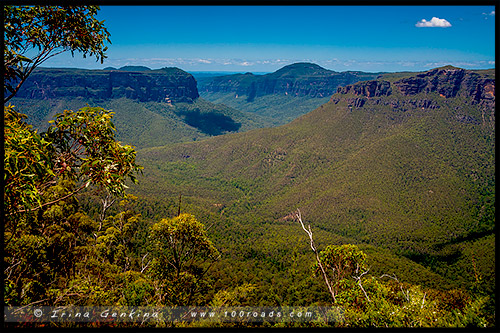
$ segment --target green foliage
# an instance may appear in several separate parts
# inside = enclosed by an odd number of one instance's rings
[[[152,254],[153,258],[150,269],[152,275],[161,285],[167,304],[183,305],[191,304],[195,295],[205,284],[203,277],[212,263],[219,258],[219,253],[207,235],[204,226],[190,214],[182,214],[172,219],[163,219],[152,226],[150,237],[152,242],[153,250]]]
[[[330,245],[323,250],[319,254],[320,261],[324,268],[334,291],[334,294],[337,294],[342,285],[346,283],[346,279],[361,275],[366,269],[366,254],[360,250],[356,245],[349,244],[339,245],[340,246]],[[320,264],[316,263],[313,267],[314,271],[318,274]]]
[[[395,277],[385,274],[378,278],[374,276],[363,277],[368,271],[367,255],[350,243],[338,246],[329,246],[319,254],[326,271],[336,274],[334,278],[337,295],[335,305],[340,306],[343,310],[342,320],[335,324],[340,327],[485,327],[489,324],[485,317],[485,307],[488,301],[488,297],[475,295],[471,297],[462,290],[439,291],[401,282]],[[366,268],[364,272],[359,271]]]
[[[254,97],[250,96],[247,97],[243,95],[236,98],[234,92],[208,92],[200,89],[200,96],[204,99],[213,103],[223,104],[235,109],[240,110],[249,114],[258,116],[265,125],[259,127],[272,127],[286,124],[303,115],[311,111],[329,101],[329,96],[320,98],[307,96],[299,96],[275,94]],[[246,125],[243,122],[242,126]]]
[[[75,193],[92,184],[115,195],[123,195],[127,177],[136,182],[134,174],[143,168],[135,163],[135,149],[130,146],[123,146],[114,139],[114,126],[111,121],[112,113],[100,108],[84,108],[76,112],[66,110],[63,114],[57,115],[55,124],[49,127],[46,133],[39,134],[24,122],[25,116],[14,111],[12,106],[4,107],[5,115],[5,151],[4,162],[5,168],[4,179],[6,186],[4,193],[5,211],[5,216],[36,210],[40,208],[42,194],[55,183],[58,178],[65,178],[84,184],[75,189]],[[45,206],[53,202],[45,202]],[[55,202],[60,199],[54,198]]]
[[[202,262],[197,261],[216,254],[216,250],[208,238],[203,238],[203,226],[188,216],[182,218],[191,224],[176,234],[183,248],[193,251],[193,257],[181,257],[189,261],[182,263],[182,270],[177,279],[160,279],[156,274],[149,274],[148,267],[154,267],[153,258],[154,245],[148,236],[151,226],[142,219],[140,215],[134,212],[134,202],[137,198],[130,196],[119,204],[119,212],[100,221],[95,221],[81,211],[75,197],[70,196],[49,206],[43,206],[36,215],[22,214],[15,228],[9,227],[5,233],[5,251],[4,262],[6,269],[6,278],[4,287],[7,305],[26,305],[33,304],[57,306],[62,304],[87,305],[154,305],[169,304],[173,301],[198,302],[197,294],[209,287],[203,279]],[[74,184],[67,179],[54,186],[43,196],[43,200],[51,201],[74,191]],[[176,292],[166,298],[164,294],[168,290]],[[157,287],[164,284],[169,286],[162,289]],[[197,242],[197,248],[192,245]]]
[[[52,155],[53,153],[51,142],[47,140],[35,131],[25,122],[26,116],[15,111],[13,105],[4,106],[4,207],[6,215],[13,214],[19,208],[29,209],[34,206],[40,205],[40,192],[54,176]]]
[[[182,214],[177,217],[170,219],[163,219],[159,222],[153,225],[151,236],[155,245],[155,256],[162,263],[158,266],[167,271],[171,269],[178,275],[182,271],[198,260],[215,260],[218,256],[218,252],[206,235],[203,224],[199,223],[191,214]],[[164,272],[157,272],[161,274]]]
[[[87,182],[86,187],[91,183],[107,190],[113,194],[122,195],[126,186],[124,182],[127,176],[135,183],[136,179],[133,173],[143,169],[135,163],[135,151],[133,147],[127,145],[123,146],[114,139],[115,127],[111,121],[113,113],[97,107],[85,107],[76,112],[66,110],[61,114],[57,115],[53,125],[47,131],[47,136],[53,143],[57,150],[56,170],[59,174],[63,174],[72,179]]]
[[[340,280],[366,269],[366,254],[360,250],[356,245],[347,244],[337,246],[331,245],[327,246],[325,250],[321,251],[319,255],[321,261],[324,266],[334,271],[338,274],[338,278],[335,280]]]
[[[490,112],[462,97],[444,98],[437,94],[401,95],[395,88],[392,96],[371,97],[363,107],[349,107],[356,95],[334,95],[332,101],[285,126],[211,138],[202,142],[138,150],[138,160],[148,168],[148,174],[133,191],[153,199],[159,195],[173,197],[180,193],[202,212],[223,216],[235,223],[226,225],[224,236],[238,233],[244,225],[252,234],[273,224],[287,229],[286,221],[292,207],[299,207],[312,223],[327,234],[334,234],[358,245],[366,244],[406,258],[384,260],[387,254],[377,253],[379,269],[386,265],[397,267],[398,275],[427,286],[458,287],[467,288],[471,283],[467,262],[470,251],[466,251],[468,242],[492,235],[495,231],[494,204],[495,165],[494,160],[494,123],[485,115]],[[247,252],[258,253],[265,242],[239,238]],[[480,265],[491,278],[492,266],[485,261]],[[281,237],[281,247],[290,251],[291,247],[286,237]],[[463,122],[459,116],[465,114],[480,122]],[[420,101],[426,101],[435,108],[417,107]]]
[[[463,299],[450,307],[449,302],[454,296],[453,291],[437,293],[431,289],[424,289],[420,286],[391,281],[384,281],[380,278],[370,277],[363,280],[363,285],[370,299],[369,301],[362,295],[357,285],[351,284],[351,288],[347,285],[343,292],[338,295],[339,304],[344,307],[344,319],[339,326],[344,327],[467,327],[485,327],[492,324],[487,322],[484,316],[484,305],[488,298],[482,297],[471,299]]]
[[[212,299],[209,305],[215,307],[227,307],[238,306],[244,304],[248,304],[248,294],[252,293],[255,290],[256,286],[249,283],[244,284],[236,287],[231,290],[224,289],[219,291]]]
[[[4,263],[6,268],[6,284],[14,287],[9,291],[8,304],[28,304],[35,301],[47,301],[52,299],[47,294],[47,289],[56,287],[74,273],[75,263],[80,248],[86,241],[85,230],[88,224],[88,220],[84,214],[76,214],[76,202],[74,198],[69,197],[64,200],[60,200],[54,204],[38,211],[38,215],[25,214],[19,215],[16,219],[5,225],[4,241],[5,245]],[[43,196],[42,200],[52,200],[52,197],[60,197],[73,191],[74,184],[68,181],[60,181],[56,186],[52,186]]]
[[[21,111],[29,116],[28,123],[41,131],[47,130],[48,121],[53,120],[55,113],[63,113],[65,109],[76,110],[84,107],[89,104],[95,106],[114,111],[113,122],[116,127],[115,135],[117,140],[127,144],[132,144],[138,148],[154,147],[183,142],[198,141],[216,135],[232,132],[243,132],[253,129],[268,126],[268,121],[259,116],[248,112],[240,111],[221,104],[214,104],[202,98],[198,98],[191,103],[178,103],[170,104],[162,102],[147,102],[143,103],[127,98],[119,98],[107,100],[86,98],[87,99],[70,97],[42,99],[32,99],[15,97],[11,100]],[[203,120],[203,130],[195,123],[190,125],[189,117],[193,118],[198,113]],[[47,77],[56,76],[50,69],[43,69]],[[75,70],[75,75],[84,75]],[[65,75],[71,76],[71,72]],[[211,129],[212,124],[216,127]]]
[[[370,97],[362,107],[352,107],[355,95],[333,96],[332,101],[285,126],[211,138],[201,142],[144,149],[138,151],[138,159],[147,169],[147,177],[142,177],[140,185],[130,190],[148,198],[148,203],[155,202],[155,197],[176,198],[181,192],[187,208],[198,216],[203,213],[214,226],[211,230],[222,256],[216,265],[217,290],[253,282],[256,286],[248,304],[296,304],[327,303],[331,300],[321,280],[307,276],[309,264],[314,260],[305,240],[300,238],[300,229],[290,220],[291,207],[299,207],[317,229],[317,243],[320,248],[330,244],[355,244],[369,256],[369,273],[375,277],[394,272],[415,295],[414,299],[431,301],[430,287],[441,291],[451,289],[470,290],[468,305],[486,295],[495,295],[494,278],[495,221],[494,212],[494,124],[488,115],[492,110],[483,108],[464,97],[444,98],[437,94],[401,95],[395,88],[392,96]],[[372,303],[368,301],[357,281],[348,275],[339,286],[339,299],[346,304],[353,302],[362,308],[372,306],[372,319],[361,320],[359,325],[396,325],[460,326],[448,317],[448,324],[439,321],[439,316],[449,315],[452,309],[431,311],[433,323],[426,319],[426,305],[418,315],[418,321],[407,312],[392,324],[389,317],[404,297],[398,284],[384,291],[366,273],[360,281]],[[474,306],[476,315],[494,325],[494,297],[490,297],[480,308]],[[400,292],[399,301],[389,301],[377,320],[377,288],[390,299],[391,291]],[[441,294],[436,301],[439,307],[446,303],[447,295]],[[462,114],[478,121],[463,121]],[[434,108],[416,106],[423,101]],[[361,309],[352,315],[362,317]]]
[[[344,308],[344,320],[334,324],[340,327],[479,327],[494,326],[494,263],[487,259],[494,255],[494,123],[485,116],[485,109],[462,98],[444,99],[434,93],[404,97],[395,90],[393,96],[367,99],[362,107],[354,107],[356,95],[334,96],[329,103],[285,126],[214,138],[200,142],[140,150],[137,157],[148,167],[142,185],[131,188],[140,200],[129,195],[111,210],[114,194],[123,196],[127,177],[134,182],[134,173],[140,170],[133,147],[115,142],[112,113],[92,107],[60,113],[45,134],[37,134],[11,106],[5,107],[6,170],[4,200],[6,204],[4,293],[6,305],[245,305],[304,306],[332,303],[320,279],[313,279],[308,268],[313,260],[307,242],[289,215],[290,206],[300,207],[318,227],[317,244],[325,247],[319,256],[336,288],[337,304]],[[59,34],[44,36],[35,19],[32,30],[18,29],[30,15],[55,15],[53,22],[69,28],[76,20],[66,20],[68,12],[78,13],[76,22],[92,23],[94,10],[53,7],[7,7],[7,15],[7,56],[9,92],[16,93],[12,82],[23,79],[29,64],[38,62],[23,56],[19,32],[39,34],[41,54],[51,54],[55,47],[104,57],[102,46],[108,32],[94,21],[95,44],[84,36],[79,45],[70,28],[68,44],[49,44]],[[177,119],[210,110],[239,122],[233,110],[201,101],[175,105],[150,103],[147,108],[123,100],[108,102],[128,106],[120,121],[123,130],[133,115],[150,115],[149,121]],[[99,188],[97,200],[101,206],[74,197],[92,189],[90,183]],[[181,140],[207,137],[184,122]],[[266,104],[253,90],[244,103],[264,108]],[[175,216],[177,194],[183,193],[183,210],[194,213]],[[154,137],[166,129],[156,123],[155,134],[140,142],[145,146],[155,146]],[[133,125],[129,138],[136,140],[144,131]],[[389,267],[409,284],[384,274]],[[436,108],[428,109],[416,105],[425,99]],[[296,99],[282,99],[282,110]],[[208,222],[214,228],[207,228],[198,220]],[[256,120],[247,114],[239,113],[242,118]],[[387,76],[392,82],[401,76]]]
[[[66,110],[56,117],[55,123],[44,133],[40,134],[26,123],[26,116],[15,111],[12,105],[4,106],[5,145],[4,168],[4,180],[6,185],[4,193],[5,295],[6,305],[108,304],[120,301],[120,288],[125,283],[126,271],[132,260],[126,256],[135,251],[137,228],[133,230],[138,217],[128,212],[119,216],[121,223],[115,233],[112,228],[104,229],[79,209],[75,194],[92,184],[116,195],[124,195],[125,177],[135,180],[133,173],[141,169],[135,162],[135,150],[129,146],[123,146],[114,140],[114,126],[111,121],[112,114],[101,108],[84,108],[76,112]],[[103,43],[108,40],[109,32],[94,17],[99,7],[4,6],[5,32],[4,86],[10,94],[6,101],[14,95],[35,67],[53,55],[65,51],[78,51],[101,59],[105,57]],[[104,240],[113,240],[111,252],[105,258],[98,244]],[[25,54],[35,55],[30,60]]]
[[[33,70],[47,59],[62,52],[69,51],[73,54],[76,50],[85,56],[94,56],[102,62],[106,57],[105,53],[108,48],[103,45],[109,41],[109,33],[103,25],[104,21],[98,21],[95,17],[99,8],[98,6],[3,6],[4,16],[4,88],[9,92],[5,96],[4,102],[8,100],[16,94],[22,84]]]

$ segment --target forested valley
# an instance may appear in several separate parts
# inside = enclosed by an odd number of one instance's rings
[[[5,310],[19,320],[4,323],[4,327],[495,327],[495,70],[469,70],[448,66],[421,72],[387,73],[334,73],[313,64],[299,63],[266,75],[239,74],[202,79],[203,92],[192,75],[176,67],[156,70],[138,66],[91,71],[41,68],[39,64],[59,49],[105,60],[109,33],[95,17],[97,6],[4,6],[4,187],[3,262]],[[91,322],[49,320],[41,323],[31,313],[43,306],[64,309],[77,306],[119,309],[123,307],[239,309],[329,309],[313,320],[294,320],[265,316],[256,321],[241,315],[225,320],[160,317],[149,321],[109,320],[100,316]],[[31,59],[22,51],[39,47],[40,53]]]

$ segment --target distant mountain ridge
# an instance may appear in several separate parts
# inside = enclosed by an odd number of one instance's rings
[[[284,67],[272,73],[261,75],[255,75],[251,73],[238,74],[216,77],[199,87],[200,91],[208,93],[233,93],[238,96],[246,96],[247,101],[251,102],[257,97],[274,94],[315,97],[321,98],[331,96],[339,86],[344,86],[361,80],[372,79],[377,77],[381,73],[345,72],[337,72],[326,69],[316,64],[310,63],[295,63]]]
[[[158,121],[163,124],[167,118],[173,118],[176,124],[180,120],[183,124],[167,126],[172,133],[163,136],[157,145],[162,145],[172,139],[176,142],[191,137],[190,141],[209,135],[215,135],[231,132],[278,125],[286,123],[328,101],[338,85],[376,75],[358,72],[340,74],[309,63],[298,63],[283,67],[274,73],[255,75],[251,73],[228,75],[232,78],[237,77],[249,78],[258,80],[248,86],[254,87],[255,95],[251,101],[247,98],[237,100],[236,104],[230,101],[235,99],[233,93],[229,93],[229,100],[212,100],[203,96],[204,101],[199,101],[198,83],[193,75],[175,67],[169,67],[153,70],[144,66],[107,67],[101,70],[93,70],[70,68],[37,68],[23,85],[13,101],[20,106],[31,106],[25,112],[30,115],[31,122],[38,128],[45,128],[50,117],[66,108],[78,108],[88,103],[105,106],[112,105],[121,105],[115,118],[120,126],[124,114],[133,112],[133,103],[143,103],[137,110],[148,113],[148,116],[134,118],[132,113],[126,116],[134,125],[126,125],[127,132],[122,132],[118,125],[119,137],[129,142],[128,134],[135,133],[132,137],[136,140],[140,137],[139,132],[130,128],[148,130],[145,126],[139,124],[149,117],[162,117]],[[139,139],[140,146],[153,144],[153,135],[159,134],[160,127],[154,126],[158,128],[150,133],[144,133],[145,140]],[[226,77],[202,77],[200,85]],[[143,108],[154,110],[154,116]],[[158,103],[155,107],[144,103]],[[182,103],[193,104],[183,106],[177,105]],[[261,90],[269,94],[261,95]],[[189,129],[194,127],[194,132]]]
[[[485,76],[473,71],[457,68],[450,66],[439,68],[426,72],[417,74],[394,82],[394,86],[405,96],[415,95],[423,92],[428,93],[436,92],[447,98],[459,96],[471,97],[473,102],[479,102],[494,101],[495,95],[495,79],[491,77]],[[344,87],[338,87],[337,92],[344,94],[352,92],[356,95],[368,97],[373,97],[385,95],[390,96],[392,92],[391,83],[382,79],[377,81],[372,81],[362,82]]]
[[[337,88],[361,81],[375,79],[383,73],[347,72],[337,72],[326,69],[316,64],[302,62],[286,66],[272,73],[257,75],[251,73],[227,75],[203,79],[198,84],[199,94],[205,99],[214,103],[222,103],[233,108],[258,115],[265,118],[272,126],[283,125],[313,110],[328,101],[331,95],[336,92]]]
[[[142,102],[191,102],[199,97],[196,81],[192,75],[178,68],[173,67],[154,70],[141,66],[126,66],[118,69],[93,70],[58,68],[39,68],[34,71],[23,85],[16,97],[33,99],[74,98],[79,97],[99,99],[116,99],[124,97]]]

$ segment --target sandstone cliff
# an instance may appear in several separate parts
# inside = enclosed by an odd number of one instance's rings
[[[392,83],[383,79],[377,80],[359,82],[348,86],[338,88],[337,92],[341,94],[347,94],[351,93],[357,96],[369,97],[388,96],[392,94],[394,89],[398,91],[404,96],[409,96],[416,95],[420,93],[436,93],[445,98],[458,97],[464,97],[469,98],[472,103],[494,104],[495,98],[495,79],[481,74],[474,71],[447,66],[447,67],[438,68],[422,73],[395,81]]]
[[[124,97],[137,100],[142,102],[153,101],[158,102],[162,101],[169,102],[191,102],[199,97],[196,81],[192,75],[177,68],[165,68],[157,70],[151,70],[144,68],[135,68],[141,70],[126,70],[131,68],[96,70],[68,69],[57,68],[41,68],[34,71],[22,87],[16,97],[36,99],[45,99],[65,97],[78,97],[102,99],[112,99]]]

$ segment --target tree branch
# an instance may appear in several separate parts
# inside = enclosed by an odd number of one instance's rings
[[[334,302],[336,302],[336,299],[335,294],[328,279],[327,275],[323,266],[320,260],[318,252],[314,244],[312,233],[310,225],[308,225],[308,230],[306,229],[302,220],[300,211],[298,208],[297,211],[296,216],[300,223],[303,229],[308,235],[310,239],[310,246],[314,253],[315,253],[316,259],[317,262],[320,268],[325,282]]]
[[[409,295],[409,293],[411,291],[407,290],[405,294],[405,292],[403,289],[403,284],[397,279],[396,275],[392,276],[387,274],[384,274],[379,278],[388,277],[396,281],[399,285],[401,291],[403,295],[409,303],[410,300]],[[425,297],[424,298],[425,300]]]
[[[37,301],[31,303],[16,309],[12,312],[15,313],[25,308],[33,305],[39,303],[49,300],[49,298],[47,298]]]
[[[149,253],[147,253],[142,257],[141,262],[141,273],[143,273],[147,268],[151,262],[151,260],[149,260],[147,264],[144,267],[144,261],[146,257]]]
[[[358,284],[363,292],[365,296],[368,301],[368,302],[372,302],[371,301],[366,292],[361,283],[361,280],[362,276],[368,273],[369,269],[368,269],[362,273],[358,276],[353,276],[354,279],[357,280]],[[359,263],[357,266],[356,272],[358,272],[359,268]]]
[[[50,48],[44,50],[32,61],[32,65],[27,67],[23,74],[19,77],[20,81],[8,97],[4,98],[4,104],[16,95],[26,80],[31,74],[35,68],[48,59],[52,57],[62,53],[66,51],[65,49],[55,53],[51,54],[51,53],[55,48],[50,47]]]
[[[62,197],[50,202],[46,203],[34,208],[21,210],[16,211],[9,214],[6,216],[10,216],[14,214],[19,213],[32,212],[47,206],[50,205],[54,204],[71,196],[77,193],[86,187],[86,185],[82,185],[81,187],[74,191]]]

